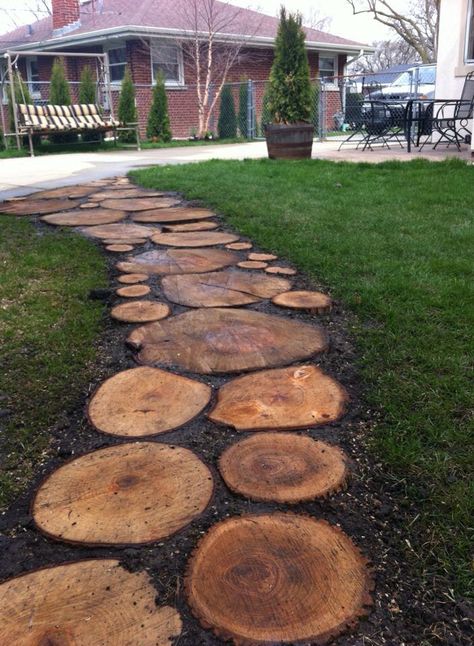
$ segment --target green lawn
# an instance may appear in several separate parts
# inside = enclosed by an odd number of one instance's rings
[[[10,503],[31,478],[34,468],[48,447],[50,427],[63,419],[68,409],[76,404],[80,395],[84,393],[92,373],[96,350],[95,344],[101,329],[102,305],[88,299],[88,290],[107,285],[107,274],[103,258],[95,246],[79,235],[59,230],[38,231],[29,220],[0,215],[0,264],[1,268],[0,291],[0,394],[0,409],[9,410],[12,414],[0,418],[0,424],[3,428],[0,440],[0,506]]]
[[[473,422],[472,366],[474,310],[473,231],[474,168],[457,161],[434,163],[417,160],[410,163],[357,164],[316,161],[292,162],[248,161],[212,161],[199,164],[153,168],[130,173],[134,178],[147,187],[184,192],[187,198],[199,199],[222,212],[230,224],[265,248],[293,262],[304,272],[327,285],[329,291],[356,315],[350,331],[356,336],[366,403],[381,414],[371,436],[373,450],[386,466],[387,473],[398,480],[409,500],[417,505],[406,533],[417,556],[408,549],[407,556],[428,573],[447,574],[458,592],[469,593],[472,571],[469,537],[472,529],[474,492],[472,484]]]

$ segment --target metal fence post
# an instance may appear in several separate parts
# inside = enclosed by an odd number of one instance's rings
[[[253,81],[249,79],[247,82],[247,134],[247,139],[255,139],[255,113],[254,94],[254,90]]]
[[[326,138],[326,94],[324,80],[322,79],[320,80],[319,103],[319,139],[323,142]]]

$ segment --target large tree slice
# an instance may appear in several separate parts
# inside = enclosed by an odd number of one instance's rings
[[[142,323],[160,320],[169,316],[171,309],[164,303],[149,301],[131,301],[115,306],[110,313],[112,318],[124,322]]]
[[[81,230],[86,235],[103,239],[114,239],[118,240],[138,238],[146,238],[150,237],[157,232],[156,228],[147,227],[131,223],[118,223],[114,224],[108,224],[88,227]]]
[[[33,518],[38,528],[47,535],[63,541],[93,545],[122,545],[151,543],[171,535],[188,524],[206,509],[213,491],[213,481],[210,471],[196,455],[187,449],[158,443],[141,442],[122,444],[98,450],[79,457],[59,468],[46,479],[37,491],[33,504]]]
[[[132,220],[139,222],[153,222],[160,223],[183,222],[201,220],[216,216],[214,212],[207,209],[188,207],[179,207],[177,208],[170,208],[166,209],[152,210],[142,213],[137,213],[132,216]]]
[[[287,290],[289,284],[287,280],[267,276],[263,274],[251,274],[247,272],[232,270],[199,274],[181,274],[163,277],[162,284],[166,297],[172,302],[191,307],[214,307],[244,305],[257,302],[263,299],[270,298],[276,294]]]
[[[58,212],[70,209],[74,209],[79,206],[79,202],[65,198],[63,199],[29,199],[18,201],[8,201],[0,203],[0,213],[20,216],[37,215]]]
[[[338,419],[344,414],[348,396],[346,390],[336,381],[324,373],[321,369],[311,365],[306,365],[281,369],[264,371],[234,379],[219,389],[216,406],[208,415],[212,421],[234,427],[238,430],[291,429],[305,428],[332,422]]]
[[[68,198],[73,199],[82,198],[90,195],[96,190],[94,186],[90,185],[77,185],[73,186],[67,186],[54,189],[36,192],[30,195],[28,199],[45,199]]]
[[[202,231],[213,230],[219,227],[219,223],[205,220],[200,221],[181,224],[172,224],[164,225],[163,228],[164,231],[173,232],[183,232]]]
[[[230,234],[223,232],[212,232],[193,232],[171,233],[158,233],[152,236],[152,241],[156,244],[178,247],[207,247],[229,243],[239,239],[239,235]]]
[[[180,203],[179,199],[161,197],[163,198],[147,198],[113,199],[108,199],[101,202],[101,207],[108,208],[115,210],[124,210],[128,212],[145,211],[172,207]]]
[[[47,567],[14,578],[0,585],[0,643],[6,646],[85,646],[89,645],[114,646],[128,646],[133,643],[142,646],[170,646],[181,632],[182,624],[179,613],[170,606],[156,606],[157,593],[146,572],[130,573],[114,559],[93,559]]]
[[[94,193],[89,196],[89,200],[102,201],[109,199],[117,199],[140,198],[152,198],[161,197],[164,195],[162,192],[150,191],[143,189],[121,187],[121,190],[114,189],[110,189]]]
[[[332,308],[332,301],[330,297],[320,292],[312,291],[289,291],[275,296],[272,300],[273,303],[279,306],[292,309],[305,309],[317,314],[322,314],[330,312]]]
[[[98,208],[87,210],[81,209],[60,213],[58,213],[42,216],[41,219],[49,224],[59,226],[86,226],[101,225],[119,222],[126,217],[125,211],[115,211]]]
[[[359,617],[365,615],[371,602],[370,592],[373,587],[366,561],[346,534],[324,521],[289,513],[261,514],[229,519],[214,525],[200,543],[189,564],[185,584],[186,594],[193,613],[205,627],[211,627],[218,636],[225,640],[229,639],[240,646],[248,645],[305,642],[324,644],[356,623]]]
[[[116,290],[117,295],[124,297],[130,298],[139,297],[146,295],[150,293],[151,289],[148,285],[135,284],[124,287],[121,287]]]
[[[162,370],[146,367],[140,367],[121,372],[106,380],[95,393],[88,406],[88,415],[91,422],[97,429],[108,434],[126,437],[140,437],[159,434],[178,428],[198,416],[209,402],[211,395],[211,388],[205,384]]]
[[[190,371],[205,374],[238,372],[282,365],[307,358],[326,349],[328,345],[327,335],[321,328],[307,324],[249,310],[210,308],[190,311],[160,322],[151,323],[133,330],[128,338],[128,343],[139,349],[138,360],[145,364],[159,364],[165,366],[177,366]]]
[[[231,490],[252,499],[285,503],[296,503],[326,496],[343,488],[347,480],[348,470],[344,454],[340,449],[309,437],[301,436],[290,433],[261,433],[246,438],[229,447],[222,455],[219,462],[219,469],[224,480]]]
[[[184,250],[180,249],[154,250],[130,257],[129,261],[117,263],[117,268],[121,271],[132,273],[165,274],[203,273],[226,267],[237,263],[239,259],[237,255],[227,250],[208,248],[210,249],[196,249]]]

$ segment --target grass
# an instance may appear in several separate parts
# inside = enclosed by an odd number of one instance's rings
[[[157,167],[130,173],[144,186],[183,192],[187,198],[201,200],[225,214],[227,221],[262,247],[296,264],[299,269],[325,284],[353,313],[351,329],[356,338],[367,404],[376,412],[377,422],[370,436],[371,448],[384,463],[386,472],[399,483],[401,503],[416,505],[405,533],[417,557],[409,550],[406,554],[421,571],[441,576],[463,594],[472,593],[471,535],[474,494],[472,478],[472,432],[473,428],[472,367],[474,298],[473,253],[474,168],[457,161],[368,164],[333,163],[324,161],[274,162],[268,160],[211,161],[200,164]]]
[[[0,261],[2,277],[0,281],[0,360],[2,367],[0,374],[0,409],[8,410],[12,413],[0,419],[3,431],[0,441],[0,455],[3,463],[0,472],[0,506],[8,505],[19,494],[31,477],[35,466],[47,450],[50,438],[49,429],[63,419],[68,410],[73,407],[89,382],[96,352],[95,342],[101,330],[102,306],[95,301],[88,300],[89,289],[105,286],[107,277],[104,261],[96,247],[79,235],[59,230],[38,230],[29,220],[0,215]]]
[[[123,145],[118,142],[116,146],[112,141],[105,141],[107,142],[93,143],[59,144],[43,143],[35,147],[35,155],[39,156],[42,155],[63,154],[93,152],[110,152],[116,150],[129,150],[134,148],[134,144]],[[143,150],[183,147],[219,145],[241,143],[247,142],[241,138],[234,139],[198,140],[173,140],[169,142],[156,142],[142,141],[141,146]],[[6,150],[0,150],[0,159],[7,159],[19,157],[29,157],[29,151],[27,147],[20,150],[11,147]]]

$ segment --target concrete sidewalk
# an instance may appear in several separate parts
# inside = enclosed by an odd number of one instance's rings
[[[37,190],[82,183],[92,180],[127,174],[130,169],[147,166],[199,162],[211,159],[232,159],[261,158],[267,156],[266,144],[262,141],[252,143],[179,147],[138,151],[126,151],[87,153],[72,153],[31,158],[27,157],[0,160],[0,200],[27,194]],[[470,158],[469,150],[460,154],[456,151],[443,149],[435,151],[427,148],[421,155],[417,150],[408,155],[405,149],[398,148],[361,151],[348,147],[339,151],[340,139],[330,139],[324,142],[314,142],[313,158],[342,161],[378,163],[390,160],[408,161],[421,157],[434,161],[439,161],[449,157]]]

